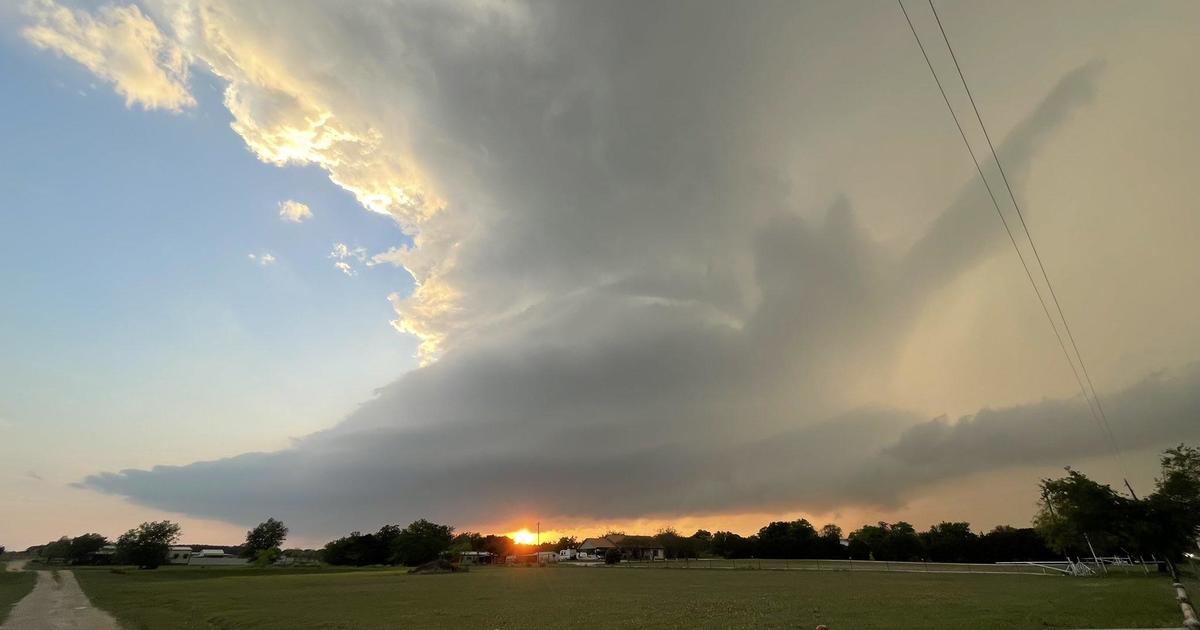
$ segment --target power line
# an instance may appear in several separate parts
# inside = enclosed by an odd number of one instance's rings
[[[1077,344],[1039,252],[1011,186],[969,86],[933,1],[928,0],[930,7],[964,88],[1001,176],[1042,275],[1055,306],[1089,389],[1104,428],[1124,473],[1124,464],[1121,460],[1120,450],[1098,394]],[[1131,494],[1136,496],[1126,477],[1125,483]]]
[[[1136,498],[1136,494],[1129,483],[1122,459],[1119,446],[1090,375],[1048,274],[1039,252],[1011,186],[969,86],[933,1],[928,0],[930,7],[964,88],[1001,176],[1042,275],[1053,301],[1093,399],[1103,425],[1125,477],[1124,482],[1131,494]]]
[[[897,0],[907,22],[941,95],[966,147],[979,176],[987,191],[990,199],[1015,251],[1029,281],[1060,346],[1092,416],[1094,420],[1104,428],[1119,464],[1124,471],[1124,466],[1116,440],[1099,405],[1099,399],[1096,398],[1097,407],[1093,407],[1093,396],[1089,396],[1088,390],[1075,365],[1075,361],[1067,347],[1066,343],[1034,277],[1008,222],[984,173],[978,159],[950,102],[947,94],[920,38],[902,0]],[[1049,284],[1047,277],[1047,281],[1061,318],[1062,310],[1058,303],[1057,298]],[[1034,252],[1044,277],[1047,274],[1034,247]],[[1029,234],[1022,215],[1021,222],[1028,238]],[[993,147],[992,150],[993,155],[998,167],[1000,163]],[[1005,177],[1005,183],[1011,198],[1012,192]],[[1072,337],[1071,342],[1078,356],[1077,347]],[[982,127],[982,120],[976,107],[976,113]],[[1064,329],[1067,329],[1065,317],[1063,317]],[[1084,367],[1080,356],[1080,368]],[[962,78],[961,69],[959,69],[960,78]],[[988,144],[992,147],[989,137]],[[1130,487],[1127,479],[1126,486]],[[1033,244],[1032,237],[1029,244]],[[1101,415],[1097,415],[1098,408]],[[1090,376],[1087,382],[1091,383]],[[1130,489],[1131,495],[1133,492],[1131,486]],[[1092,390],[1094,396],[1094,386]],[[932,0],[930,2],[932,8]]]

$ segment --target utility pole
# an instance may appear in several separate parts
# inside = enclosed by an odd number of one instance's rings
[[[540,521],[538,521],[537,524],[537,544],[540,548]]]

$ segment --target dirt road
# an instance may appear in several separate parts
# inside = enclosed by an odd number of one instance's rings
[[[0,630],[120,630],[120,626],[110,615],[91,606],[90,602],[79,586],[72,572],[59,570],[57,580],[52,571],[37,571],[37,581],[34,589],[14,607],[11,614]],[[8,570],[14,570],[11,563]]]

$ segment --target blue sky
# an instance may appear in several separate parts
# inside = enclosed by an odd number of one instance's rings
[[[414,365],[415,341],[389,327],[389,292],[409,293],[413,280],[401,267],[359,265],[356,277],[343,275],[328,256],[335,241],[376,252],[408,241],[389,217],[367,212],[316,167],[278,167],[258,161],[232,131],[216,78],[198,71],[191,85],[198,106],[181,114],[126,107],[122,99],[73,62],[39,52],[7,33],[0,43],[0,68],[6,87],[0,106],[0,132],[10,150],[0,151],[0,187],[6,192],[0,226],[9,263],[0,269],[0,355],[0,416],[32,440],[51,440],[62,431],[88,433],[86,448],[110,448],[134,438],[161,441],[155,461],[228,455],[232,447],[271,448],[287,437],[330,425],[378,387]],[[302,224],[280,221],[277,204],[288,198],[308,204],[315,216]],[[247,256],[268,251],[275,263],[264,267]]]

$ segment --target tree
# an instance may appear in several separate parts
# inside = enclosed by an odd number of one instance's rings
[[[262,552],[273,550],[279,550],[287,536],[289,530],[282,522],[269,517],[267,520],[247,532],[242,554],[243,557],[252,558],[259,558]]]
[[[356,531],[348,535],[329,542],[324,546],[320,554],[321,559],[326,563],[334,565],[363,566],[368,562],[361,562],[363,556],[361,552],[363,547],[362,542],[363,535]]]
[[[726,558],[744,558],[749,557],[753,554],[753,550],[756,540],[752,537],[748,539],[732,532],[719,531],[712,534],[711,550],[713,554]]]
[[[1156,494],[1179,505],[1181,509],[1200,514],[1200,448],[1180,445],[1165,451],[1160,461],[1161,475],[1156,481]]]
[[[560,551],[566,549],[574,549],[578,548],[579,544],[576,538],[573,536],[568,537],[564,536],[559,539],[555,545],[555,550]]]
[[[3,555],[6,551],[6,550],[5,546],[1,545],[0,546],[0,555]]]
[[[181,527],[177,524],[165,521],[145,522],[135,528],[129,530],[117,540],[117,553],[122,562],[135,565],[141,569],[155,569],[166,561],[170,546],[178,541],[181,534]]]
[[[474,532],[463,532],[455,535],[452,540],[447,552],[450,556],[455,556],[464,552],[479,551],[483,538],[481,534]]]
[[[611,565],[618,564],[621,560],[622,556],[620,551],[616,548],[610,547],[605,551],[604,558],[605,565]]]
[[[757,535],[756,556],[766,558],[781,558],[788,559],[817,557],[817,534],[815,529],[805,518],[789,522],[772,522],[760,529]]]
[[[665,527],[658,530],[654,538],[657,543],[663,547],[665,557],[670,558],[681,558],[696,557],[695,544],[694,539],[682,537],[673,527]]]
[[[282,552],[279,547],[272,547],[272,548],[260,550],[254,555],[253,562],[256,567],[267,567],[273,565],[280,559]]]
[[[70,553],[70,538],[63,536],[57,540],[44,545],[39,551],[38,556],[47,562],[57,560],[61,560],[65,562],[69,557]]]
[[[701,554],[707,554],[711,553],[711,549],[713,537],[712,533],[706,530],[699,529],[689,537],[692,545],[692,549],[698,558]]]
[[[512,554],[515,547],[515,542],[507,536],[490,534],[483,537],[478,550],[490,552],[496,557],[502,559]]]
[[[1128,530],[1128,523],[1123,521],[1130,513],[1130,500],[1120,496],[1108,485],[1096,482],[1067,466],[1065,478],[1043,479],[1041,483],[1042,499],[1034,519],[1034,526],[1051,548],[1058,553],[1077,556],[1089,555],[1093,549],[1100,555],[1119,551],[1125,538],[1122,534]]]
[[[818,550],[817,557],[822,558],[842,558],[846,557],[847,551],[841,544],[842,534],[841,528],[834,524],[826,524],[821,529],[818,538],[817,544]]]
[[[854,559],[864,559],[902,561],[920,560],[922,551],[921,543],[913,526],[907,522],[901,521],[891,524],[882,521],[875,525],[867,525],[849,534],[849,555]]]
[[[104,547],[108,542],[107,538],[102,535],[94,533],[88,533],[71,539],[67,555],[68,561],[73,564],[87,562],[92,555]]]
[[[1141,553],[1150,553],[1175,561],[1181,558],[1186,551],[1196,548],[1197,539],[1200,534],[1200,448],[1181,445],[1167,450],[1160,459],[1161,475],[1156,481],[1155,491],[1142,502],[1140,519],[1134,530],[1137,540],[1132,543]]]
[[[978,560],[979,550],[979,537],[971,531],[969,523],[963,522],[943,522],[931,527],[928,532],[920,533],[920,539],[925,552],[924,557],[928,560],[938,562],[970,562]]]
[[[359,566],[389,564],[392,560],[392,545],[401,532],[400,526],[388,524],[382,527],[375,534],[363,534],[356,531],[347,536],[326,544],[321,553],[322,559],[329,564]]]
[[[1041,487],[1043,496],[1034,526],[1056,552],[1085,557],[1094,549],[1098,555],[1124,554],[1151,555],[1175,561],[1196,544],[1196,537],[1200,530],[1200,449],[1181,444],[1164,452],[1160,460],[1161,476],[1156,480],[1155,491],[1141,500],[1122,496],[1107,485],[1093,481],[1080,472],[1068,468],[1066,477],[1042,480]]]
[[[409,566],[415,566],[434,560],[444,551],[448,549],[453,538],[453,527],[434,523],[424,519],[419,519],[400,531],[391,544],[392,562]]]
[[[1031,528],[1017,528],[1001,524],[979,538],[979,559],[985,562],[1018,561],[1032,561],[1050,559],[1055,555],[1035,529]]]

